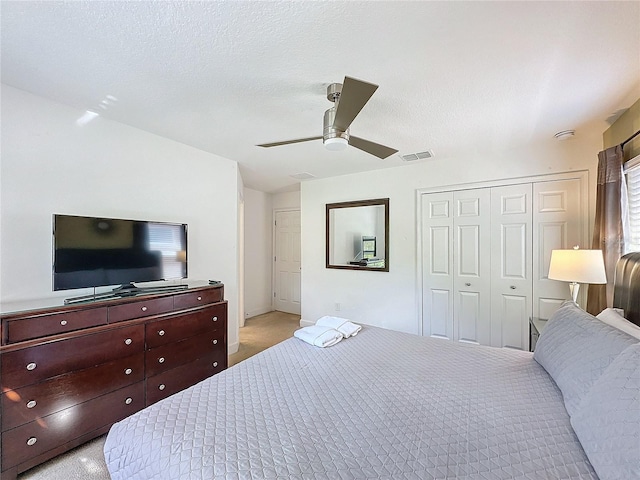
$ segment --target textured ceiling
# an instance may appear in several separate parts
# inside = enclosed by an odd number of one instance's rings
[[[214,2],[107,2],[1,1],[1,82],[83,110],[94,110],[105,117],[238,161],[246,186],[269,192],[291,189],[299,183],[289,175],[305,172],[324,177],[405,164],[397,155],[383,161],[353,148],[340,152],[329,152],[317,141],[266,149],[254,146],[260,143],[321,135],[323,112],[332,105],[325,97],[326,86],[348,75],[381,85],[351,126],[352,134],[411,153],[432,149],[438,159],[522,147],[566,129],[607,128],[607,119],[640,97],[640,2],[391,2],[319,1],[289,2],[236,1]]]

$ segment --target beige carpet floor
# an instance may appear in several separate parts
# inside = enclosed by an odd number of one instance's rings
[[[101,436],[86,444],[57,457],[18,476],[18,480],[110,480],[103,454],[105,436]],[[293,333],[299,326],[300,316],[279,312],[269,312],[246,320],[244,327],[240,329],[240,344],[238,352],[229,356],[229,366],[234,365],[277,343],[291,337]]]

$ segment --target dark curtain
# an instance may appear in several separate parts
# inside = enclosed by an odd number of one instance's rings
[[[623,170],[624,157],[622,146],[615,146],[599,153],[596,199],[596,210],[592,248],[602,250],[604,259],[607,281],[607,285],[589,285],[587,304],[587,311],[595,316],[608,306],[612,306],[613,298],[613,286],[616,263],[624,252],[624,215],[626,200],[626,187]]]

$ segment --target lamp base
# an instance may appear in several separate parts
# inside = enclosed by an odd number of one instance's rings
[[[577,301],[580,285],[579,283],[575,282],[570,282],[569,285],[571,295],[573,302],[577,305],[578,305]]]

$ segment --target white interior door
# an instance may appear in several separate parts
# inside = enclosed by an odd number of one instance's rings
[[[486,188],[480,189],[454,191],[454,237],[453,242],[455,254],[453,258],[454,272],[454,337],[456,341],[490,345],[491,271],[491,258],[489,253],[491,241],[490,230],[490,190]]]
[[[423,321],[423,335],[454,340],[453,315],[453,254],[452,249],[453,241],[452,237],[453,227],[453,192],[426,194],[421,196],[421,209],[422,257],[423,261],[422,274],[423,287],[422,291],[423,307],[422,317]]]
[[[581,179],[546,181],[534,184],[533,196],[534,244],[535,244],[533,272],[534,276],[533,291],[535,301],[533,307],[533,315],[542,318],[549,318],[561,304],[565,300],[570,298],[568,283],[548,279],[549,264],[552,249],[567,249],[577,245],[583,248],[589,248],[583,237],[583,224],[582,203],[587,200],[582,199]],[[585,288],[581,290],[582,299],[585,292]]]
[[[274,310],[300,315],[301,311],[301,275],[300,210],[275,212],[274,271]]]
[[[509,186],[491,188],[491,253],[492,263],[491,286],[492,291],[491,324],[491,346],[508,347],[529,350],[529,319],[532,309],[532,184],[521,184]]]

